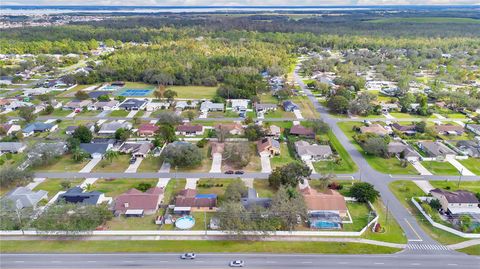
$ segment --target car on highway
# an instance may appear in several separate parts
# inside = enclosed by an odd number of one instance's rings
[[[194,253],[185,253],[181,255],[180,258],[183,259],[188,259],[192,260],[196,258],[196,254]]]
[[[233,260],[235,261],[231,261],[229,264],[230,267],[244,267],[244,261],[242,260]]]
[[[228,170],[224,173],[227,174],[234,174],[234,171],[230,170]]]
[[[239,171],[235,171],[235,174],[241,175],[244,174],[244,171],[238,170]]]

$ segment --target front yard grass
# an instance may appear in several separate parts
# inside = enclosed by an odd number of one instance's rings
[[[317,172],[326,173],[354,173],[359,169],[348,153],[333,133],[334,132],[330,131],[329,132],[326,137],[329,141],[334,150],[337,152],[340,157],[340,161],[336,164],[335,161],[321,161],[313,163],[314,167]]]
[[[71,154],[67,154],[60,157],[54,162],[52,164],[40,167],[37,167],[33,170],[37,171],[48,172],[77,172],[83,168],[89,161],[90,160],[86,160],[81,162],[77,162],[72,159],[72,155]]]
[[[160,157],[156,157],[149,155],[151,156],[149,156],[143,160],[137,170],[137,172],[158,172],[160,169],[162,165],[162,162]]]
[[[402,229],[390,212],[388,212],[388,217],[386,207],[381,199],[377,199],[373,204],[374,207],[379,217],[378,222],[381,226],[383,228],[383,232],[377,233],[368,228],[362,236],[362,237],[368,239],[403,244],[407,243],[407,239]]]
[[[99,191],[103,193],[108,197],[115,197],[125,192],[130,189],[134,188],[141,183],[146,183],[151,184],[152,187],[156,186],[158,179],[136,179],[130,178],[128,179],[122,178],[120,179],[100,179],[95,182],[91,187],[92,191],[93,190]]]
[[[480,159],[478,158],[468,158],[470,159],[462,160],[458,160],[460,163],[473,173],[477,175],[480,175]]]
[[[320,118],[320,116],[318,112],[308,98],[303,96],[297,96],[290,99],[299,106],[303,117],[309,119],[315,119]]]
[[[82,117],[94,117],[100,114],[102,112],[98,110],[86,110],[88,111],[83,111],[77,114],[77,116]]]
[[[113,117],[126,117],[129,113],[130,112],[125,110],[121,109],[123,110],[115,110],[111,112],[108,116]]]
[[[104,159],[99,162],[93,169],[92,172],[124,172],[128,167],[131,156],[127,154],[121,154],[116,158],[111,161]]]
[[[430,183],[433,187],[438,188],[447,189],[452,191],[459,190],[467,190],[476,193],[480,192],[480,183],[475,181],[461,181],[458,185],[458,181],[430,181]]]
[[[431,172],[436,175],[460,175],[459,171],[451,164],[448,162],[428,161],[422,161],[421,163],[425,168]]]
[[[169,204],[173,201],[175,197],[178,193],[179,192],[185,188],[186,183],[186,179],[171,179],[168,183],[164,190],[164,204],[168,205]]]
[[[72,113],[74,111],[70,110],[56,109],[50,114],[46,116],[49,116],[64,117]]]
[[[159,242],[154,240],[150,241],[109,241],[105,240],[99,241],[66,240],[64,241],[42,240],[19,241],[17,240],[2,240],[2,252],[7,253],[36,253],[40,252],[71,253],[102,253],[125,252],[164,252],[177,253],[192,252],[245,253],[300,253],[333,254],[390,254],[400,251],[400,249],[359,243],[327,242],[286,242],[278,241],[274,242],[256,241],[251,241],[189,240],[180,241],[174,240],[163,240],[160,245]]]
[[[197,181],[197,193],[200,194],[216,194],[219,202],[223,201],[225,191],[228,185],[232,182],[233,182],[233,179],[208,178],[206,179],[201,179]]]
[[[412,203],[411,201],[411,197],[426,196],[426,195],[414,182],[406,180],[400,180],[389,183],[389,188],[392,192],[407,209],[413,216],[415,216],[420,226],[427,233],[434,239],[438,241],[443,244],[453,244],[461,242],[468,240],[437,228],[433,227],[424,217]]]
[[[347,202],[347,207],[352,219],[353,223],[349,223],[343,224],[343,230],[346,231],[359,231],[365,227],[368,223],[371,220],[375,217],[374,215],[370,215],[370,211],[371,211],[367,204],[363,203],[353,202]]]
[[[269,186],[269,184],[268,180],[264,179],[255,179],[254,182],[253,186],[257,193],[258,197],[270,198],[274,196],[275,192],[275,189]]]
[[[48,196],[50,200],[54,195],[60,191],[64,190],[61,185],[62,181],[66,181],[70,182],[71,187],[74,187],[82,183],[84,179],[66,179],[52,178],[48,178],[33,189],[34,191],[43,190],[48,192]]]
[[[126,217],[124,216],[114,217],[109,221],[105,225],[108,230],[159,230],[160,226],[154,223],[154,219],[156,215],[146,215],[143,217]]]
[[[457,250],[457,251],[471,255],[480,255],[480,245],[474,245],[469,247]]]
[[[291,154],[295,154],[294,153],[290,151],[288,146],[287,143],[281,143],[280,146],[280,155],[272,157],[270,160],[272,169],[274,169],[281,166],[286,165],[293,162],[300,162]]]
[[[274,111],[269,111],[269,112],[265,114],[265,119],[274,118],[289,118],[294,119],[295,117],[294,113],[292,112],[287,112],[283,110],[280,108],[279,108]]]

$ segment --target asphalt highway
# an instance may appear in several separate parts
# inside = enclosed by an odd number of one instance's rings
[[[0,268],[67,268],[71,269],[82,268],[94,269],[99,268],[202,268],[228,268],[228,263],[233,260],[240,259],[244,261],[246,268],[333,268],[337,269],[368,268],[390,268],[394,269],[409,268],[433,269],[448,268],[476,269],[480,268],[480,257],[464,255],[457,255],[453,256],[447,255],[438,256],[398,254],[390,255],[312,255],[268,254],[197,254],[196,260],[179,260],[179,254],[153,254],[148,253],[130,254],[120,253],[116,254],[1,254]]]

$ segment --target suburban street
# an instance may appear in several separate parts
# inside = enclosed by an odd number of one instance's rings
[[[474,257],[466,255],[446,255],[438,256],[405,254],[383,255],[303,255],[281,254],[199,254],[195,260],[179,260],[179,254],[127,253],[121,254],[2,254],[0,264],[1,268],[91,268],[123,268],[127,267],[144,268],[227,268],[230,261],[239,259],[244,261],[247,268],[334,268],[338,269],[365,268],[420,268],[424,269],[433,268],[459,268],[466,269],[480,267],[480,257]]]

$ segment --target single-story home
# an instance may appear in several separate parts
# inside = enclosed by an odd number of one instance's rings
[[[145,158],[150,151],[153,146],[151,143],[147,142],[126,142],[120,146],[119,151],[126,154],[130,154],[134,157],[138,157]]]
[[[398,124],[399,123],[394,123],[390,126],[398,131],[408,135],[412,135],[416,133],[416,126],[414,125],[406,125],[406,126]]]
[[[399,107],[397,103],[381,103],[382,112],[386,113],[388,112],[395,111],[399,110]]]
[[[215,125],[215,128],[216,132],[227,131],[229,134],[234,135],[242,135],[244,132],[243,126],[241,124],[237,123],[223,123]]]
[[[444,144],[438,141],[421,141],[417,143],[417,144],[421,150],[422,150],[429,156],[427,157],[431,157],[435,158],[439,160],[443,160],[448,157],[454,157],[457,155],[456,152],[451,149]]]
[[[68,126],[65,131],[66,134],[68,135],[72,135],[79,126],[80,125],[77,125],[73,126]],[[95,125],[92,123],[88,123],[84,126],[86,127],[92,132],[94,132],[95,128]]]
[[[480,214],[480,209],[479,207],[480,203],[475,194],[469,191],[464,190],[450,191],[445,190],[436,188],[430,191],[430,193],[434,198],[438,199],[442,207],[443,211],[447,212],[451,214],[458,214],[471,213]]]
[[[312,128],[308,128],[299,124],[297,125],[293,125],[290,129],[290,135],[292,135],[304,137],[313,138],[315,137],[315,133]]]
[[[119,102],[116,100],[111,100],[109,101],[100,101],[93,104],[89,106],[89,110],[96,110],[107,111],[114,110],[118,109]]]
[[[176,129],[175,134],[178,135],[190,136],[203,135],[204,132],[203,127],[202,125],[194,125],[188,124],[184,124],[176,127]]]
[[[108,143],[80,143],[79,148],[89,154],[91,158],[97,159],[98,158],[102,158],[106,152],[107,151],[113,147],[113,145]]]
[[[270,137],[267,137],[257,141],[257,148],[259,155],[263,156],[264,155],[268,155],[266,156],[272,157],[280,154],[280,143],[276,140]]]
[[[49,123],[39,122],[34,122],[36,123],[31,123],[26,126],[22,131],[22,132],[25,138],[26,137],[33,135],[35,133],[45,132],[49,132],[53,131],[57,129],[58,125]]]
[[[161,109],[168,109],[170,107],[170,103],[168,102],[150,102],[146,104],[145,109],[147,111],[151,111],[149,112],[155,111]]]
[[[248,107],[250,100],[248,99],[229,99],[231,100],[227,100],[230,102],[231,106],[234,111],[245,111],[249,108]]]
[[[98,191],[85,192],[82,188],[77,186],[72,188],[68,190],[64,193],[59,195],[57,201],[64,201],[68,203],[81,203],[89,205],[96,205],[108,200],[104,195],[104,194]]]
[[[477,135],[480,135],[480,124],[466,124],[465,128],[471,131]]]
[[[11,135],[16,132],[21,130],[21,126],[16,124],[0,124],[0,129],[2,129],[4,130],[6,135]]]
[[[271,204],[272,199],[270,198],[264,198],[258,197],[258,195],[255,189],[253,188],[248,188],[247,195],[241,198],[240,202],[241,202],[244,207],[244,208],[249,209],[254,207],[258,207],[269,208]]]
[[[360,127],[360,132],[363,134],[368,133],[372,133],[381,136],[385,136],[389,134],[389,131],[379,124],[372,124],[368,126],[364,126]]]
[[[35,208],[39,201],[43,200],[48,198],[48,192],[43,190],[35,191],[35,192],[30,189],[26,187],[18,187],[13,190],[9,192],[5,195],[5,199],[11,201],[14,207],[18,209],[31,207]]]
[[[282,104],[285,111],[289,112],[293,112],[295,110],[299,110],[299,106],[293,102],[289,100],[287,100],[282,103]]]
[[[465,132],[464,127],[463,127],[459,125],[447,124],[444,124],[440,125],[435,125],[434,127],[435,131],[439,133],[441,135],[461,135]]]
[[[479,141],[469,140],[461,140],[457,142],[457,145],[456,145],[459,150],[465,154],[471,157],[477,158],[480,157],[480,138]]]
[[[153,187],[144,192],[142,192],[133,188],[120,195],[115,199],[114,206],[114,215],[138,216],[149,215],[155,214],[158,209],[160,204],[162,201],[164,192],[162,188],[157,187]]]
[[[149,137],[154,136],[159,129],[159,126],[156,125],[151,123],[146,123],[140,125],[137,131],[138,135],[144,137]]]
[[[334,190],[329,189],[323,193],[317,191],[309,186],[300,190],[303,197],[307,208],[310,226],[311,228],[322,229],[340,229],[341,227],[342,218],[347,218],[349,215],[345,199],[341,194]]]
[[[210,101],[204,101],[201,105],[200,107],[200,111],[205,112],[223,111],[224,111],[224,104],[222,103],[214,103]]]
[[[112,92],[106,91],[90,91],[88,94],[90,98],[95,99],[100,98],[98,97],[103,96],[107,95],[107,96]]]
[[[409,161],[418,161],[421,157],[419,153],[414,150],[410,145],[401,142],[395,141],[393,141],[388,144],[387,148],[389,155],[394,156],[405,159]]]
[[[176,196],[175,201],[174,214],[189,214],[193,211],[217,211],[217,194],[197,194],[197,191],[194,189],[184,189]]]
[[[111,121],[113,122],[111,122],[105,123],[101,125],[100,129],[98,132],[99,135],[111,135],[115,134],[116,131],[121,128],[128,129],[128,130],[132,128],[132,124],[128,122]]]
[[[314,161],[323,160],[327,159],[331,157],[333,153],[329,145],[323,145],[311,144],[305,141],[298,141],[294,143],[294,144],[297,155],[304,161]]]
[[[22,153],[27,147],[27,145],[21,142],[0,142],[0,153]]]
[[[275,111],[277,108],[278,107],[277,104],[263,103],[257,103],[255,104],[255,108],[257,115],[258,113],[262,113],[264,114],[270,111]]]
[[[281,133],[281,128],[275,125],[271,125],[267,128],[266,133],[266,135],[269,136],[271,136],[278,139],[280,137]]]
[[[128,99],[119,105],[119,107],[128,111],[139,110],[143,109],[146,106],[147,102],[148,101],[136,99]]]
[[[88,99],[86,100],[73,100],[63,105],[63,109],[68,110],[72,110],[79,111],[83,109],[85,107],[89,108],[87,107],[91,106],[92,102],[92,101]]]
[[[177,101],[175,105],[175,109],[182,110],[188,109],[192,109],[196,108],[197,104],[197,101]]]

